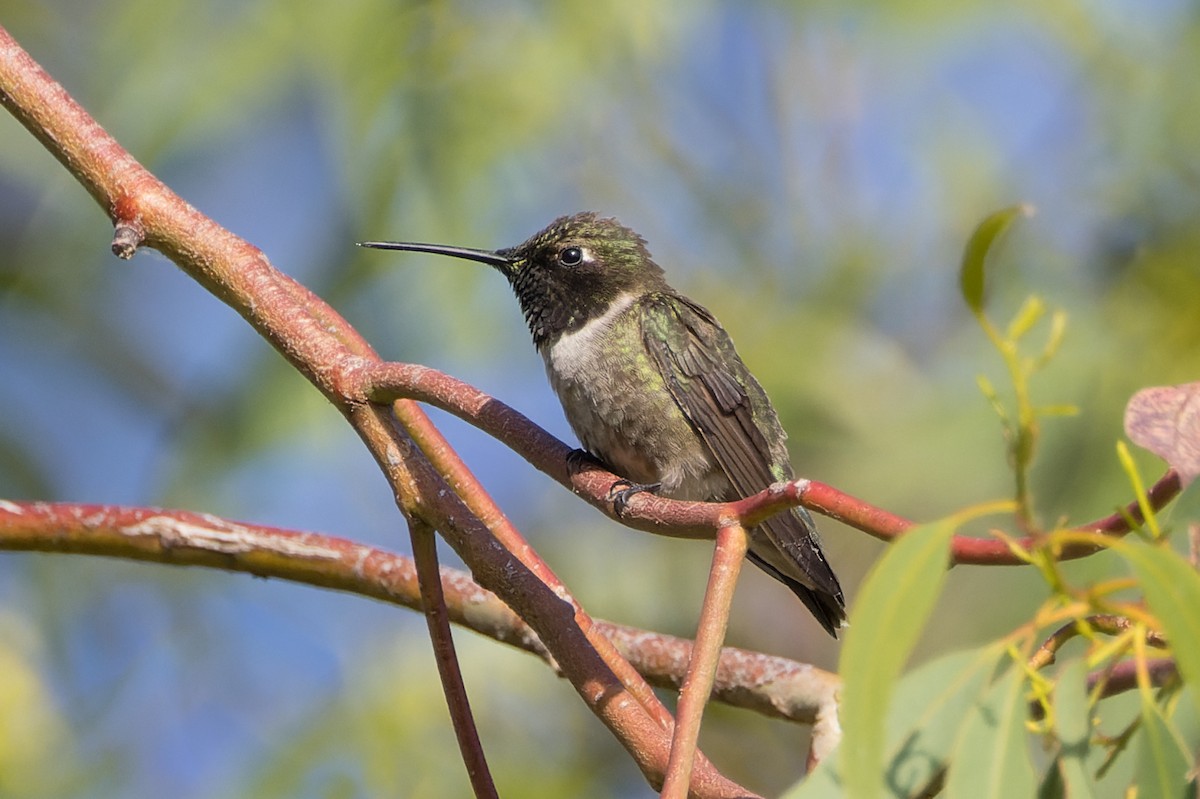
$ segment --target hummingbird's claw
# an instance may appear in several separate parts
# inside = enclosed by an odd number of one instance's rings
[[[609,469],[606,465],[593,455],[585,450],[577,448],[572,450],[568,454],[566,459],[569,472],[573,474],[587,470],[590,466],[603,469]]]
[[[645,492],[656,493],[661,489],[662,483],[638,484],[626,479],[619,479],[613,483],[609,490],[609,495],[613,502],[615,512],[618,517],[623,515],[629,502],[636,494]]]

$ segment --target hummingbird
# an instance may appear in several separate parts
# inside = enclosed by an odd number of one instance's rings
[[[487,264],[504,274],[515,294],[564,414],[586,452],[623,477],[624,490],[616,494],[618,511],[633,493],[649,490],[669,498],[700,501],[730,501],[750,496],[793,476],[782,426],[766,393],[739,357],[728,334],[708,310],[671,288],[642,237],[614,219],[586,211],[559,218],[518,246],[492,250],[412,242],[368,241],[362,247],[440,254]],[[797,507],[775,515],[749,531],[748,559],[794,592],[831,636],[845,623],[844,597],[837,578],[822,552],[815,522],[805,509]]]

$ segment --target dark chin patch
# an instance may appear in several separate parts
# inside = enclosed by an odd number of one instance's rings
[[[537,268],[516,269],[510,276],[510,284],[517,297],[535,345],[540,349],[554,343],[561,335],[579,330],[593,319],[600,316],[608,309],[617,294],[592,287],[565,286],[550,280]]]

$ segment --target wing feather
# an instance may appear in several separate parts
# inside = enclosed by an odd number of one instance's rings
[[[765,393],[738,356],[729,337],[707,310],[678,294],[655,294],[643,300],[641,319],[643,341],[677,404],[703,439],[740,497],[749,496],[792,476],[785,452],[772,450],[772,439],[781,450],[785,435]],[[814,523],[805,511],[800,509],[774,516],[759,526],[768,540],[752,546],[752,559],[774,576],[788,584],[832,633],[844,617],[842,593],[836,578],[820,550]]]

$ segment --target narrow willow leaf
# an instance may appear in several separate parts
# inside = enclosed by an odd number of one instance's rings
[[[978,649],[951,653],[924,664],[903,677],[897,687],[895,700],[889,714],[886,781],[893,796],[902,797],[919,795],[946,766],[968,711],[980,698],[1006,652],[1006,646],[1001,641]]]
[[[1147,691],[1142,693],[1143,698],[1140,728],[1137,733],[1137,756],[1135,774],[1138,796],[1159,797],[1166,799],[1187,799],[1195,795],[1193,788],[1189,788],[1188,776],[1191,766],[1180,746],[1168,720],[1164,718],[1151,693]]]
[[[1063,799],[1068,796],[1062,771],[1061,758],[1055,758],[1050,764],[1035,794],[1036,799]]]
[[[1158,540],[1163,536],[1157,517],[1150,505],[1144,482],[1139,472],[1127,445],[1124,441],[1118,441],[1116,445],[1117,456],[1122,468],[1130,482],[1137,504],[1143,515],[1145,528],[1151,540]]]
[[[1041,369],[1057,354],[1065,334],[1068,318],[1067,313],[1059,308],[1052,315],[1050,332],[1042,352],[1035,363],[1034,368]]]
[[[1075,405],[1065,404],[1038,406],[1035,413],[1041,417],[1058,417],[1075,416],[1079,414],[1079,407]]]
[[[899,539],[869,573],[860,590],[850,616],[851,624],[840,656],[839,671],[844,681],[841,714],[845,734],[838,751],[846,795],[852,799],[874,799],[882,794],[885,744],[885,722],[897,678],[929,616],[945,579],[950,541],[957,527],[956,519],[914,528]]]
[[[1181,555],[1166,547],[1153,545],[1134,539],[1113,540],[1111,546],[1131,564],[1150,608],[1161,622],[1184,681],[1192,687],[1200,685],[1200,576]],[[1193,691],[1189,693],[1194,702],[1200,701],[1200,692]]]
[[[975,706],[965,721],[962,735],[948,770],[944,795],[949,799],[1006,799],[1033,795],[1036,787],[1036,776],[1028,753],[1028,738],[1025,727],[1028,709],[1024,694],[1024,675],[1021,669],[1014,667],[991,688],[983,701]]]
[[[1002,641],[977,649],[953,652],[923,664],[904,676],[898,683],[887,723],[887,761],[884,771],[887,794],[898,799],[919,795],[945,767],[969,708],[977,701],[1007,650]],[[783,799],[842,799],[847,793],[837,767],[839,758],[831,756],[783,795]]]
[[[1200,712],[1197,708],[1194,695],[1200,686],[1183,685],[1173,705],[1174,712],[1171,718],[1174,728],[1179,731],[1185,745],[1185,750],[1197,752],[1200,758]]]
[[[989,403],[1003,424],[1006,429],[1010,426],[1010,418],[999,397],[994,385],[984,375],[977,375],[976,380],[979,388],[984,397]]]
[[[1009,325],[1007,331],[1008,340],[1016,341],[1025,335],[1043,316],[1046,310],[1045,302],[1037,295],[1031,295],[1026,299]]]
[[[1073,659],[1060,669],[1054,691],[1053,702],[1056,729],[1060,746],[1058,765],[1066,790],[1066,795],[1074,799],[1090,799],[1096,795],[1096,785],[1089,772],[1086,760],[1091,751],[1090,745],[1091,725],[1086,682],[1087,674],[1087,663],[1081,659]]]
[[[976,228],[967,243],[960,268],[960,285],[963,297],[970,309],[977,315],[982,313],[984,302],[985,268],[989,253],[998,239],[1011,225],[1018,216],[1032,216],[1033,206],[1026,204],[1019,204],[998,211],[985,218]]]

